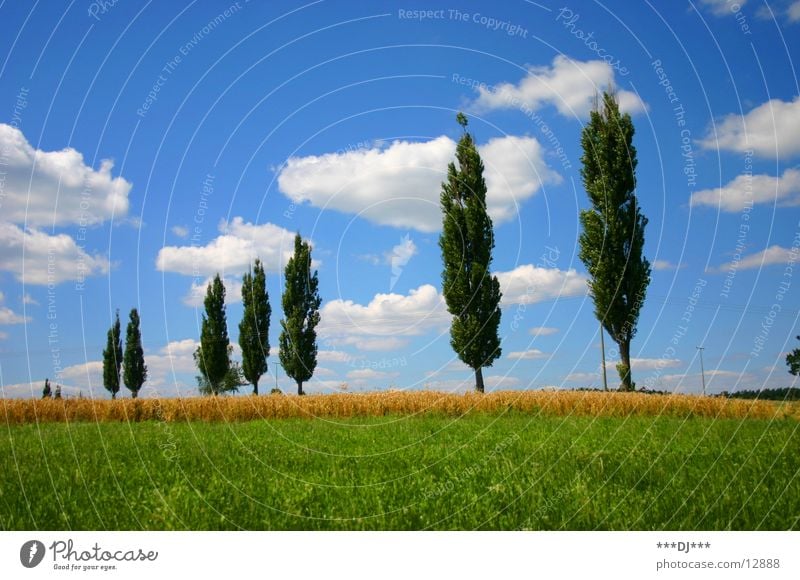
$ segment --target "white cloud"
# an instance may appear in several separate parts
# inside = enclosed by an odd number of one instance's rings
[[[30,321],[30,318],[18,314],[14,312],[9,308],[1,305],[5,298],[4,294],[0,291],[0,325],[8,325],[25,323]]]
[[[383,380],[394,378],[400,375],[398,373],[389,373],[381,371],[377,371],[372,369],[357,369],[347,373],[347,378],[354,381]]]
[[[209,277],[201,282],[193,281],[188,293],[184,296],[183,300],[184,304],[197,308],[203,307],[208,285],[213,281],[213,277]],[[225,290],[225,304],[239,303],[242,299],[242,284],[241,280],[230,277],[223,277],[222,279]]]
[[[121,177],[112,178],[113,161],[107,160],[101,161],[99,170],[95,170],[85,164],[81,153],[72,148],[66,148],[59,151],[45,151],[34,149],[20,130],[6,124],[0,124],[0,153],[6,174],[3,181],[3,220],[33,226],[79,224],[83,226],[97,224],[113,217],[120,218],[125,216],[129,208],[128,197],[132,184]]]
[[[330,338],[327,342],[334,346],[352,346],[361,351],[394,351],[402,349],[409,344],[408,339],[403,339],[396,337],[374,337],[352,336],[337,338]]]
[[[0,325],[6,325],[19,324],[27,322],[31,319],[27,318],[14,312],[9,308],[4,306],[0,306]]]
[[[729,15],[733,15],[737,12],[746,4],[747,0],[700,0],[700,2],[704,7],[708,8],[711,13],[718,17],[721,17]],[[736,11],[732,8],[737,6]]]
[[[186,238],[188,236],[189,232],[188,228],[184,226],[180,225],[175,225],[171,227],[171,232],[178,237],[182,238]]]
[[[768,175],[740,175],[723,187],[698,191],[693,194],[690,201],[692,206],[704,205],[714,207],[719,207],[722,211],[733,212],[738,212],[751,204],[774,203],[781,205],[800,205],[800,169],[786,169],[781,177],[775,177]]]
[[[800,0],[796,0],[789,6],[787,10],[787,14],[789,21],[793,23],[800,22]]]
[[[529,330],[529,332],[531,335],[536,337],[549,336],[557,333],[559,330],[558,328],[550,327],[534,327]]]
[[[535,266],[529,264],[520,266],[511,271],[496,273],[503,294],[502,299],[502,305],[525,304],[531,304],[555,298],[584,295],[587,291],[587,279],[572,269],[565,271],[554,268],[547,268]]]
[[[151,387],[158,387],[168,385],[189,386],[179,379],[179,375],[197,375],[197,370],[193,355],[200,343],[193,339],[184,339],[176,341],[172,341],[160,349],[157,354],[145,354],[145,362],[148,368],[148,378],[146,386]]]
[[[217,273],[227,273],[240,274],[245,272],[255,258],[259,257],[267,271],[276,272],[280,271],[293,253],[295,233],[270,223],[259,225],[245,222],[242,217],[235,217],[231,222],[221,221],[219,227],[220,235],[205,246],[166,246],[159,251],[156,261],[156,266],[159,271],[172,272],[192,276],[212,276]]]
[[[69,236],[65,234],[50,235],[44,232],[31,228],[24,230],[13,224],[0,222],[0,270],[13,273],[18,280],[26,284],[43,285],[50,283],[56,284],[69,280],[77,280],[83,277],[108,273],[109,261],[100,255],[90,255]]]
[[[408,295],[393,294],[378,294],[365,306],[349,300],[338,299],[325,303],[320,312],[321,320],[318,330],[320,336],[330,337],[331,340],[356,338],[360,339],[393,338],[420,335],[433,328],[445,327],[449,324],[450,318],[442,297],[433,285],[424,285],[410,291]]]
[[[741,270],[765,267],[772,265],[788,263],[792,258],[796,261],[798,257],[797,251],[793,255],[791,250],[777,245],[773,245],[757,253],[742,257],[739,262],[732,262],[726,263],[719,267],[717,271],[725,271],[731,268],[735,267]]]
[[[657,271],[667,271],[676,270],[682,267],[667,260],[655,260],[652,264],[653,269]]]
[[[554,106],[562,116],[586,118],[594,105],[596,95],[602,91],[614,77],[612,66],[602,60],[578,61],[560,55],[555,57],[551,66],[540,66],[530,67],[526,76],[517,84],[503,83],[490,87],[484,85],[477,87],[478,96],[472,106],[478,111],[502,109],[521,109],[526,113],[538,110],[548,105]],[[636,94],[625,90],[617,90],[617,98],[622,111],[634,114],[645,110],[645,106]]]
[[[318,360],[326,362],[339,362],[337,363],[349,362],[357,358],[353,355],[344,351],[332,350],[319,350],[317,356]]]
[[[787,158],[800,153],[800,95],[790,102],[774,99],[760,105],[744,115],[732,114],[725,116],[717,126],[715,135],[714,128],[710,129],[707,136],[698,142],[705,149],[720,149],[744,153],[751,150],[757,155],[764,157],[772,157]]]
[[[280,171],[278,178],[280,190],[296,203],[308,202],[319,208],[355,214],[381,225],[435,232],[441,228],[440,196],[441,184],[445,179],[448,164],[454,159],[456,143],[446,135],[426,142],[395,141],[391,145],[316,156],[290,158]],[[559,183],[563,178],[547,166],[543,159],[543,148],[534,138],[510,136],[493,139],[479,148],[485,167],[488,210],[496,224],[516,216],[518,205],[535,194],[544,184]]]
[[[546,358],[550,355],[547,354],[538,349],[527,349],[529,350],[522,351],[510,352],[507,356],[508,359],[515,360],[534,360]]]
[[[32,305],[39,305],[39,302],[34,299],[29,293],[25,293],[22,298],[23,304]]]
[[[408,234],[401,239],[400,243],[394,246],[391,251],[386,257],[391,267],[390,292],[394,288],[399,279],[402,274],[404,268],[410,260],[417,252],[417,247]]]

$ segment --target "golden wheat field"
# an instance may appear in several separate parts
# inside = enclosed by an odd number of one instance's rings
[[[800,405],[761,401],[680,395],[653,395],[638,393],[567,391],[506,391],[480,395],[476,393],[455,394],[427,391],[405,392],[392,391],[362,394],[338,394],[295,396],[194,397],[188,398],[97,400],[92,399],[20,400],[3,399],[1,407],[7,424],[43,422],[121,422],[160,421],[174,422],[197,421],[244,421],[264,419],[330,417],[361,417],[391,415],[436,414],[458,416],[474,413],[495,413],[511,411],[534,415],[619,417],[632,416],[650,416],[730,418],[789,419],[800,420]]]

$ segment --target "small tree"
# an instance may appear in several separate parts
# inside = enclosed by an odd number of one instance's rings
[[[502,296],[498,279],[490,274],[494,244],[493,225],[486,207],[486,184],[483,176],[484,166],[472,136],[466,129],[468,119],[460,112],[456,119],[464,130],[456,151],[457,166],[452,161],[448,167],[448,179],[442,186],[440,201],[443,217],[443,227],[439,242],[443,259],[443,293],[449,313],[453,316],[451,327],[451,345],[461,360],[475,371],[476,391],[484,392],[482,368],[491,366],[501,353],[498,331],[501,315],[499,304]]]
[[[46,378],[42,394],[42,399],[48,399],[52,397],[52,393],[51,388],[49,381],[49,378]]]
[[[591,113],[590,121],[582,130],[581,143],[583,150],[581,176],[592,207],[581,211],[580,257],[590,274],[589,289],[594,302],[596,317],[619,347],[621,361],[617,366],[621,381],[620,389],[628,391],[635,389],[630,370],[630,345],[635,334],[639,315],[650,279],[650,264],[643,255],[644,230],[648,220],[642,214],[635,194],[637,157],[633,143],[634,128],[629,114],[621,114],[613,92],[604,92],[602,102]]]
[[[787,353],[786,359],[786,363],[789,368],[789,373],[795,376],[800,375],[800,348],[796,348],[788,354]],[[800,335],[798,335],[796,340],[800,340]]]
[[[103,377],[104,387],[111,393],[112,399],[116,399],[116,395],[120,388],[120,371],[123,360],[123,355],[121,341],[121,329],[119,317],[119,312],[117,309],[115,320],[107,334],[107,344],[103,354]]]
[[[57,384],[56,387],[54,397],[54,399],[61,399],[62,397],[62,393],[60,384]]]
[[[132,398],[137,398],[139,390],[147,379],[148,370],[145,363],[141,339],[140,324],[140,320],[137,309],[130,310],[129,321],[126,331],[126,342],[124,356],[124,364],[123,377],[125,385],[131,392]]]
[[[261,377],[268,369],[267,359],[270,349],[268,332],[270,322],[271,310],[266,285],[266,278],[263,266],[260,260],[256,259],[252,274],[248,272],[243,278],[242,292],[243,306],[243,316],[239,326],[239,342],[242,352],[242,369],[244,377],[253,385],[253,394],[258,396],[258,384]]]
[[[226,318],[225,295],[225,288],[218,273],[209,285],[204,302],[205,310],[202,321],[200,344],[194,354],[194,358],[200,372],[197,378],[201,393],[216,395],[228,390],[229,383],[226,379],[231,367],[230,356],[232,349],[229,343]]]
[[[284,318],[281,322],[282,330],[279,339],[279,356],[281,364],[286,374],[296,382],[298,389],[298,395],[303,395],[303,383],[311,378],[316,367],[317,361],[316,327],[320,320],[319,309],[321,302],[318,292],[318,279],[317,272],[311,273],[311,251],[308,243],[303,241],[298,233],[295,238],[294,253],[285,267],[285,290],[282,297]]]

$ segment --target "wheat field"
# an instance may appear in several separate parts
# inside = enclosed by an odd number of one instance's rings
[[[669,395],[654,395],[639,393],[568,391],[506,391],[483,394],[472,393],[458,394],[429,391],[391,391],[362,394],[342,394],[308,395],[303,397],[274,395],[260,396],[98,400],[94,399],[28,400],[2,399],[1,408],[8,425],[43,422],[130,422],[153,421],[179,422],[192,421],[227,422],[266,419],[330,417],[373,417],[387,415],[402,415],[435,414],[455,417],[477,413],[501,413],[507,411],[546,416],[611,417],[646,416],[725,418],[786,419],[800,420],[800,405],[753,400],[730,399],[677,394]]]

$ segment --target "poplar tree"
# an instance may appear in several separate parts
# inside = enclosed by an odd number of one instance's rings
[[[121,341],[121,330],[119,316],[119,312],[117,309],[115,321],[107,333],[107,345],[103,352],[103,379],[104,387],[111,393],[112,399],[115,399],[117,393],[120,389],[120,370],[123,360],[123,355]]]
[[[650,264],[643,255],[644,231],[648,220],[641,212],[635,192],[637,159],[636,150],[633,145],[634,127],[629,114],[621,114],[614,92],[604,91],[601,103],[597,103],[580,137],[583,150],[581,176],[592,207],[581,211],[580,257],[589,272],[589,290],[594,303],[595,315],[619,348],[620,362],[617,367],[621,382],[620,390],[630,391],[635,389],[630,367],[630,344],[636,333],[639,314],[645,298],[650,279]]]
[[[239,326],[239,342],[242,352],[242,371],[245,378],[253,387],[253,394],[258,396],[258,386],[260,378],[269,369],[267,360],[270,351],[269,338],[268,334],[270,321],[271,311],[266,285],[266,278],[263,266],[260,260],[256,259],[252,273],[248,272],[244,275],[242,288],[243,310],[243,316]]]
[[[282,298],[284,318],[281,322],[282,330],[279,339],[279,357],[285,373],[297,383],[298,395],[304,395],[303,384],[312,377],[317,364],[316,327],[320,320],[319,310],[321,302],[318,291],[318,279],[317,272],[311,273],[311,248],[297,233],[294,243],[294,253],[287,263],[285,270],[285,288]]]
[[[126,331],[126,342],[124,356],[123,379],[126,386],[131,392],[132,398],[137,398],[139,390],[147,379],[147,367],[145,363],[141,339],[140,324],[140,318],[137,309],[130,310],[129,321]]]
[[[238,388],[230,379],[230,372],[232,367],[230,356],[232,348],[229,341],[227,326],[225,300],[225,288],[218,273],[209,284],[204,302],[205,312],[202,318],[200,344],[194,354],[194,358],[200,373],[197,379],[201,393],[215,395]]]
[[[484,166],[472,136],[466,129],[468,121],[460,112],[456,119],[465,131],[457,144],[456,157],[458,164],[451,162],[448,167],[448,179],[442,186],[440,201],[443,217],[443,227],[439,242],[443,259],[443,293],[449,313],[453,316],[451,324],[451,344],[460,359],[475,371],[475,391],[484,392],[483,367],[491,366],[501,353],[498,330],[501,317],[500,302],[502,296],[498,279],[490,273],[494,245],[493,224],[486,207],[486,186],[484,176]]]

